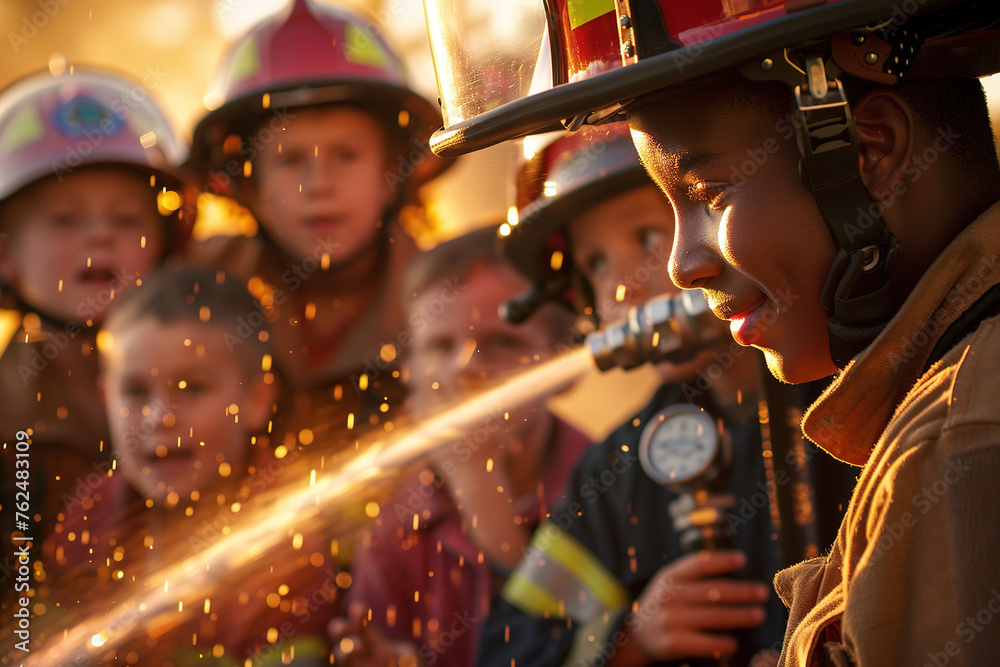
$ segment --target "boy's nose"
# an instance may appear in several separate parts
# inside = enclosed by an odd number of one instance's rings
[[[168,430],[174,427],[177,421],[176,416],[165,398],[159,397],[151,401],[147,406],[149,413],[146,417],[151,425],[157,430]]]
[[[87,223],[85,230],[85,237],[87,242],[92,245],[111,245],[115,240],[116,236],[113,226],[110,221],[100,216],[91,218]]]
[[[464,342],[462,346],[456,348],[455,354],[451,358],[449,362],[451,373],[454,377],[458,378],[463,381],[469,378],[475,378],[481,376],[481,363],[482,355],[477,351],[478,345],[475,339],[467,338]]]
[[[335,187],[335,175],[331,165],[322,156],[311,158],[308,168],[305,171],[304,177],[302,185],[303,192],[312,195],[327,193],[333,191]]]
[[[455,385],[461,393],[465,394],[479,390],[494,380],[507,369],[497,364],[491,352],[481,349],[475,340],[470,338],[466,342],[466,346],[452,359],[452,367],[455,380]]]
[[[677,211],[676,233],[669,263],[670,276],[674,284],[681,288],[688,289],[703,287],[722,272],[724,263],[717,248],[717,237],[718,224],[708,212],[701,210]]]

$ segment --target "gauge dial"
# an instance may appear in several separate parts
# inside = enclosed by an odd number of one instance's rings
[[[659,412],[646,426],[641,437],[639,452],[640,462],[647,474],[662,485],[669,486],[691,482],[707,471],[715,460],[720,448],[720,438],[713,418],[695,405],[678,404]]]

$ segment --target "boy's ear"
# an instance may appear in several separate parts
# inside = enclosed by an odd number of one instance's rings
[[[898,93],[885,89],[877,89],[864,94],[852,107],[858,133],[860,175],[873,201],[881,201],[902,193],[901,188],[905,188],[904,173],[914,149],[914,135],[916,128],[916,120],[909,106]]]

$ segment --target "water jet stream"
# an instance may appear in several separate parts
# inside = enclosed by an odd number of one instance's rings
[[[324,517],[386,475],[396,471],[474,428],[493,410],[510,410],[552,393],[594,368],[593,355],[585,346],[526,371],[410,427],[362,438],[359,453],[329,472],[300,480],[295,486],[285,485],[254,498],[247,511],[241,512],[231,531],[198,553],[180,559],[129,586],[124,596],[107,611],[74,614],[74,618],[55,628],[46,628],[49,641],[26,655],[18,652],[15,662],[28,667],[72,659],[96,660],[142,630],[174,619],[178,624],[194,613],[200,613],[203,601],[213,596],[225,574],[258,562],[292,533],[323,527]],[[304,469],[323,467],[314,460],[305,462]]]

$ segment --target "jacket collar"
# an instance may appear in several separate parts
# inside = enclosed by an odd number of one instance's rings
[[[871,345],[851,361],[807,412],[803,421],[805,435],[837,458],[855,465],[864,465],[897,408],[922,375],[927,361],[937,341],[949,326],[990,287],[1000,281],[1000,204],[995,204],[958,235],[942,252],[917,284],[896,315]]]

